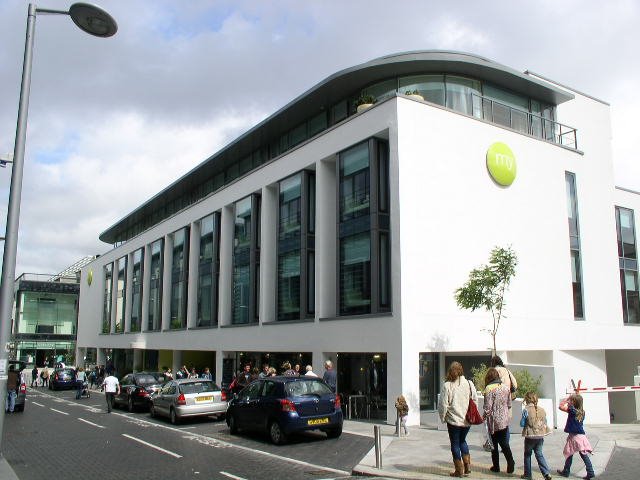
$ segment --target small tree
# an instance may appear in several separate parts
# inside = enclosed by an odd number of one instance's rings
[[[461,308],[473,311],[481,307],[492,314],[493,320],[493,328],[488,331],[492,338],[493,348],[493,355],[496,355],[496,337],[500,324],[501,319],[505,316],[503,313],[505,304],[504,297],[510,282],[515,273],[515,268],[517,264],[517,254],[510,248],[494,247],[490,253],[488,264],[472,270],[466,283],[455,291],[455,298],[457,305]]]

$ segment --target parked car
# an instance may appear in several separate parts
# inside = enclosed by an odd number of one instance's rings
[[[227,407],[226,396],[213,381],[200,379],[176,379],[165,383],[159,392],[151,396],[150,416],[167,416],[173,424],[179,423],[182,418],[196,416],[221,416],[225,414]]]
[[[342,434],[343,416],[339,395],[332,392],[330,387],[320,378],[303,376],[299,377],[280,376],[256,380],[239,392],[229,403],[226,417],[226,421],[232,435],[241,429],[266,431],[274,444],[284,444],[291,433],[318,429],[326,432],[328,438],[337,438]]]
[[[76,373],[75,369],[71,368],[58,368],[53,371],[50,375],[49,382],[49,390],[70,389],[74,389],[77,387],[76,383]]]
[[[26,382],[24,372],[26,366],[25,362],[18,360],[8,360],[9,368],[10,370],[12,365],[15,370],[19,372],[20,382],[14,408],[14,412],[23,412],[25,407],[26,401]]]
[[[114,396],[114,406],[124,405],[131,413],[137,408],[148,409],[150,404],[150,396],[160,388],[160,382],[154,373],[142,372],[137,372],[125,375],[120,382],[120,394]]]

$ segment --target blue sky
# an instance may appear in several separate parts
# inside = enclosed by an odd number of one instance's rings
[[[37,19],[17,272],[56,273],[85,255],[102,253],[111,247],[98,241],[98,234],[247,129],[328,76],[344,68],[387,54],[420,49],[449,49],[481,55],[521,71],[528,69],[611,103],[616,181],[619,185],[640,191],[640,164],[636,161],[635,126],[640,101],[635,94],[640,77],[640,62],[635,48],[640,44],[640,1],[567,0],[458,2],[357,0],[353,1],[211,1],[101,0],[99,4],[119,21],[118,35],[108,39],[93,38],[78,30],[67,17],[39,15]],[[0,154],[13,151],[27,6],[22,0],[0,0]],[[0,170],[0,224],[4,224],[10,170]],[[71,2],[42,0],[38,6],[65,9]]]

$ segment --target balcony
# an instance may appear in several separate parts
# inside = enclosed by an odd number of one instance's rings
[[[577,138],[576,129],[536,114],[515,108],[488,98],[472,93],[472,100],[473,116],[495,124],[504,126],[512,129],[558,145],[577,150]]]

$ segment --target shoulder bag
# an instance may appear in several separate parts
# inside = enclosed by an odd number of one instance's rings
[[[468,407],[466,415],[465,420],[472,425],[478,425],[483,423],[483,419],[479,412],[476,404],[472,397],[471,383],[469,382],[470,395]]]
[[[517,396],[516,389],[513,384],[513,374],[507,369],[508,375],[509,373],[510,388],[510,392],[511,400],[515,400]]]

